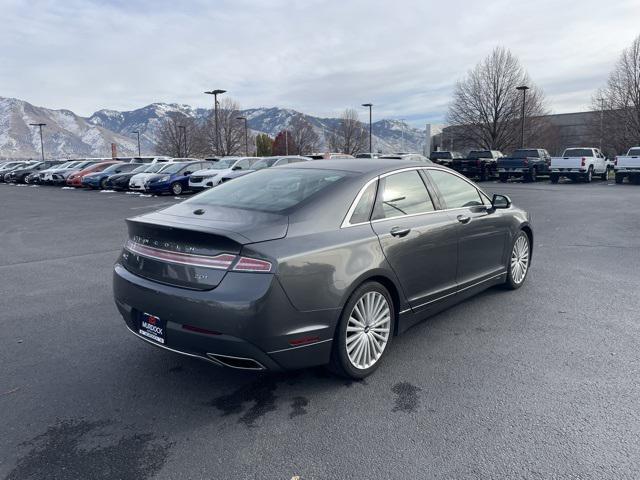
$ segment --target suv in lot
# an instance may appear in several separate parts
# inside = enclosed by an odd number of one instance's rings
[[[535,182],[539,174],[547,175],[549,172],[549,168],[551,157],[545,149],[518,149],[509,157],[500,158],[497,163],[499,179],[501,182],[505,182],[511,177],[521,177],[524,181],[531,182]]]
[[[497,161],[504,156],[500,151],[494,150],[471,150],[465,159],[456,159],[452,160],[450,167],[469,178],[477,177],[481,181],[485,181],[492,177],[495,177],[497,173]]]
[[[17,183],[29,183],[30,177],[44,170],[61,164],[61,161],[53,160],[48,160],[46,161],[42,161],[31,164],[23,165],[11,171],[8,175],[8,179],[7,181]]]
[[[635,184],[640,184],[640,147],[631,147],[626,156],[620,156],[616,157],[614,163],[615,179],[615,183],[619,184],[623,183],[625,177]]]
[[[574,181],[581,180],[590,184],[594,175],[599,175],[603,180],[607,179],[609,163],[606,158],[598,148],[586,147],[577,147],[575,148],[567,148],[561,157],[552,157],[550,167],[551,170],[550,177],[552,183],[557,183],[561,177],[565,177]]]

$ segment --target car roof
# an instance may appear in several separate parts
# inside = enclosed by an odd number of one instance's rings
[[[329,159],[318,161],[303,162],[280,166],[276,168],[319,169],[345,171],[366,174],[372,173],[379,174],[405,167],[421,166],[424,167],[433,165],[430,163],[398,159],[376,159],[366,158],[364,159],[337,159],[333,160]]]

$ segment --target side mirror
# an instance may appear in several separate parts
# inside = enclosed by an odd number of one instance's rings
[[[507,195],[494,194],[492,198],[491,204],[493,209],[507,209],[511,207],[512,203],[511,199]]]
[[[235,166],[231,169],[235,171],[237,170],[241,170],[243,168],[240,166]]]
[[[186,176],[190,175],[193,173],[190,171],[185,171],[184,174]]]

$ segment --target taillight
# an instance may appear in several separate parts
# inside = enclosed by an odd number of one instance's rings
[[[587,158],[583,157],[581,159],[581,165],[583,168],[586,164],[586,159]]]
[[[126,244],[125,248],[135,254],[149,258],[168,262],[191,266],[203,267],[227,270],[232,264],[237,256],[230,254],[220,254],[216,256],[207,256],[182,253],[159,249],[143,245],[129,240]]]
[[[616,167],[618,163],[618,159],[617,155],[614,159],[614,164]]]
[[[233,268],[234,271],[251,272],[267,272],[271,271],[272,265],[270,262],[263,260],[255,259],[241,256],[239,260]]]
[[[481,165],[481,160],[477,159],[479,160],[476,160],[476,164],[479,168]]]
[[[525,158],[523,163],[525,164],[523,165],[528,165],[529,163],[529,162],[527,158]]]
[[[232,270],[238,272],[270,272],[272,269],[272,263],[268,261],[252,258],[223,253],[215,256],[209,256],[170,251],[145,245],[129,240],[125,244],[125,249],[137,255],[165,262],[197,267],[202,267],[223,270]]]

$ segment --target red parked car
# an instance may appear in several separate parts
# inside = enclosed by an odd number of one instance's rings
[[[92,173],[99,172],[105,169],[110,166],[122,162],[116,161],[105,161],[99,163],[93,164],[82,170],[73,173],[67,178],[66,183],[68,186],[77,187],[82,187],[82,176]]]

